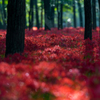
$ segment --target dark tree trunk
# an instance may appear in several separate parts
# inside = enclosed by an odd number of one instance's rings
[[[57,1],[57,5],[58,17],[58,31],[61,27],[62,23],[62,6],[58,1],[58,0]]]
[[[98,0],[99,6],[99,29],[100,27],[100,0]],[[100,31],[99,30],[99,32],[100,32]]]
[[[51,29],[53,25],[52,21],[52,17],[50,4],[50,0],[44,0],[44,4],[45,14],[45,30],[50,30]]]
[[[0,12],[0,18],[1,16],[0,25],[0,29],[5,29],[4,24],[4,19],[3,12],[2,5],[0,5],[0,9],[1,7]],[[3,24],[2,22],[3,20]]]
[[[3,17],[4,29],[6,29],[6,24],[5,19],[6,21],[6,17],[5,4],[5,0],[2,0],[3,13]]]
[[[98,0],[99,6],[99,10],[100,8],[100,0]]]
[[[33,5],[34,1],[32,0],[30,0],[30,5],[29,18],[29,31],[33,26]]]
[[[94,0],[92,0],[92,11],[93,9],[92,14],[93,18],[92,16],[93,22],[92,26],[93,24],[93,29],[96,29],[96,1]]]
[[[42,0],[41,1],[41,29],[43,26],[43,4]]]
[[[52,15],[51,14],[52,18],[52,27],[54,27],[54,6],[52,6],[51,9],[51,13]]]
[[[78,0],[78,6],[79,14],[80,22],[80,26],[83,27],[83,23],[82,10],[80,0]]]
[[[85,30],[84,39],[90,38],[91,41],[92,39],[92,27],[91,14],[91,0],[84,0],[84,4],[85,8],[84,7],[85,11]]]
[[[50,0],[44,0],[44,4],[45,14],[45,30],[50,30],[51,29],[50,24]]]
[[[75,29],[76,27],[76,10],[75,12],[76,9],[75,4],[75,0],[73,0],[73,10],[74,16],[73,14],[74,24]]]
[[[1,19],[0,22],[0,29],[3,29],[4,27],[5,26],[1,23]],[[0,9],[0,15],[2,15],[2,9]],[[1,8],[2,8],[1,4],[0,7]],[[2,18],[3,18],[3,17],[2,16]]]
[[[58,13],[57,21],[57,25],[59,31],[59,26],[60,28],[59,23],[59,14],[58,10],[59,12],[58,7],[58,0],[56,0],[57,6],[56,5],[57,9],[57,15]]]
[[[37,0],[35,0],[35,4],[36,16],[36,25],[39,30],[39,18],[38,11]]]
[[[76,27],[76,10],[75,12],[76,9],[75,4],[75,0],[73,0],[73,12],[74,16],[73,14],[74,24],[75,29]]]
[[[61,14],[61,29],[63,29],[63,0],[61,0],[61,12],[60,10]]]
[[[58,31],[60,28],[60,11],[58,11]]]
[[[5,56],[9,55],[7,54],[22,53],[24,49],[24,45],[25,31],[25,0],[8,0],[8,13],[7,24],[8,22],[7,26],[7,30],[6,41],[6,52]]]
[[[27,29],[27,17],[26,19],[27,13],[27,8],[26,10],[27,7],[25,3],[25,29]]]
[[[58,19],[57,18],[58,22],[57,20],[58,24],[57,22],[58,26],[58,31],[60,28],[60,14],[59,7],[58,0],[57,1],[57,7]]]

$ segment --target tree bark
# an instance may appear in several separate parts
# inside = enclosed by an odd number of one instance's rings
[[[5,56],[9,55],[7,54],[22,53],[24,50],[24,46],[25,30],[25,0],[8,0],[8,13],[7,24],[7,28],[6,43],[6,52]]]
[[[85,30],[84,39],[90,38],[91,41],[92,39],[92,27],[91,14],[91,0],[84,0],[84,5],[85,9],[84,7],[85,11]]]
[[[5,4],[5,0],[2,0],[2,4],[3,12],[3,17],[4,29],[6,29],[6,24],[5,19],[6,21],[6,17]]]
[[[58,11],[58,31],[60,28],[60,11]]]
[[[50,30],[51,29],[53,25],[52,21],[52,17],[50,4],[50,0],[44,0],[44,4],[45,14],[45,30]]]
[[[38,11],[37,0],[35,0],[35,4],[36,16],[36,25],[38,29],[40,28],[39,25],[39,18]]]
[[[99,10],[100,8],[100,0],[98,0],[99,6]]]
[[[61,14],[61,29],[63,29],[63,0],[61,0],[61,12],[60,10]]]
[[[57,3],[57,12],[58,16],[57,21],[58,19],[57,23],[58,21],[57,25],[58,23],[58,31],[60,28],[60,16],[59,7],[58,0],[56,1]]]
[[[33,5],[34,1],[32,0],[30,0],[30,5],[29,18],[29,31],[33,26]]]
[[[80,26],[83,27],[83,23],[82,10],[80,0],[78,0],[78,6],[79,14],[80,22]]]
[[[43,4],[42,0],[41,1],[41,29],[43,26]]]
[[[54,27],[54,6],[52,6],[51,9],[51,13],[52,15],[51,14],[52,18],[52,27]]]
[[[92,13],[93,25],[92,23],[93,27],[92,25],[93,29],[96,29],[96,1],[94,0],[92,0],[92,8],[93,12],[92,10],[93,13]]]
[[[58,17],[58,31],[61,27],[62,23],[62,6],[59,2],[59,0],[57,0],[57,5]]]
[[[75,0],[73,0],[73,10],[74,16],[73,14],[74,24],[75,29],[76,27],[76,13],[75,9],[76,11]]]
[[[25,29],[27,29],[27,17],[26,19],[27,13],[27,6],[25,4]]]
[[[56,0],[57,6],[56,4],[57,10],[57,16],[58,14],[57,21],[57,27],[59,31],[59,16],[58,5],[58,0]]]

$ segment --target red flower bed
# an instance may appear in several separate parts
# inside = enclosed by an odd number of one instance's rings
[[[62,30],[58,30],[54,27],[51,31],[37,30],[30,30],[32,31],[24,30],[26,31],[25,36],[25,47],[24,51],[22,55],[18,54],[10,55],[6,58],[5,57],[5,53],[6,47],[5,43],[6,39],[6,31],[2,30],[0,30],[0,100],[99,100],[100,98],[100,44],[99,33],[99,29],[97,28],[95,32],[93,29],[93,39],[92,41],[88,39],[84,41],[84,28],[75,28],[77,29],[70,27],[72,28],[66,28]]]

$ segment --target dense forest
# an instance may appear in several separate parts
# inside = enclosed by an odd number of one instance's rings
[[[61,16],[61,13],[62,13],[62,19],[63,17],[62,24],[63,22],[63,27],[68,27],[67,22],[70,21],[71,21],[71,26],[74,27],[75,27],[74,22],[74,17],[76,20],[76,27],[81,27],[79,26],[85,27],[84,10],[84,0],[75,0],[75,5],[73,1],[74,0],[50,0],[47,2],[46,1],[47,5],[48,5],[49,2],[50,3],[50,7],[49,8],[51,9],[48,9],[48,6],[47,7],[46,10],[51,10],[51,12],[53,12],[50,16],[52,17],[54,21],[53,21],[54,26],[52,24],[52,28],[53,27],[58,27],[58,13],[59,11]],[[25,4],[26,6],[25,5],[26,11],[25,9],[26,13],[26,25],[25,29],[26,28],[30,27],[35,26],[39,28],[40,27],[45,27],[45,18],[44,20],[45,14],[44,1],[42,0],[26,0]],[[5,29],[6,28],[7,20],[7,10],[8,0],[0,0],[0,27],[1,29]],[[95,10],[91,8],[92,10],[92,14],[95,15],[96,13],[96,25],[99,26],[99,16],[98,18],[99,12],[99,8],[98,8],[99,6],[98,1],[100,0],[91,0],[91,4],[93,2],[96,4],[94,5],[93,4],[91,5],[94,9],[94,6],[95,6]],[[62,10],[60,9],[62,3],[62,7],[63,11],[62,12],[59,10]],[[94,18],[93,16],[92,18]],[[74,5],[76,6],[73,6]]]
[[[100,100],[100,0],[0,0],[0,81],[0,100]]]

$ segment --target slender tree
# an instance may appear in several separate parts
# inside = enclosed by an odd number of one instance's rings
[[[24,49],[24,45],[25,29],[25,0],[8,0],[8,13],[7,24],[7,28],[6,43],[6,52],[5,56],[9,55],[7,54],[22,53]]]
[[[100,8],[100,0],[98,0],[99,6],[99,10]]]
[[[61,10],[60,8],[61,16],[61,29],[63,29],[63,0],[61,0]]]
[[[80,1],[82,0],[78,0],[78,6],[79,16],[80,22],[80,26],[83,27],[83,21],[82,10]]]
[[[52,23],[52,27],[54,27],[54,9],[55,7],[54,0],[52,0],[51,3],[51,17]]]
[[[26,19],[27,13],[27,5],[25,5],[25,9],[26,7],[25,12],[25,29],[27,29],[27,17]]]
[[[58,0],[56,0],[56,4],[57,12],[58,17],[57,18],[57,25],[59,31],[59,15],[58,4]]]
[[[30,0],[30,5],[29,18],[29,28],[30,30],[33,26],[33,5],[34,1],[32,0]]]
[[[43,4],[42,0],[41,1],[41,29],[43,26]]]
[[[58,23],[58,31],[60,27],[60,13],[59,8],[59,4],[58,0],[56,1],[57,3],[57,8],[58,20],[57,18],[58,22],[57,25]]]
[[[45,14],[45,30],[50,30],[51,28],[50,24],[51,26],[50,17],[50,0],[44,0],[44,4]]]
[[[96,30],[96,1],[94,0],[92,0],[92,18],[93,22],[92,20],[93,24],[92,25],[94,26],[92,26],[94,30],[95,28]]]
[[[6,17],[5,4],[5,0],[2,0],[2,4],[3,12],[3,20],[5,30],[6,28],[6,24],[5,19],[6,21]]]
[[[36,16],[36,25],[39,30],[40,25],[39,27],[39,18],[38,11],[37,0],[35,0],[35,4]]]
[[[4,17],[3,16],[2,17],[3,13],[2,9],[0,9],[0,16],[1,14],[0,18],[1,19],[3,20]],[[1,21],[0,19],[0,22],[0,29],[3,29],[4,27],[4,26]],[[0,3],[0,8],[2,8],[2,5]]]
[[[99,6],[99,28],[100,26],[100,0],[98,0]],[[100,31],[99,30],[99,32],[100,32]]]
[[[76,11],[75,0],[73,0],[73,12],[74,16],[73,14],[74,24],[75,29],[76,27],[76,13],[75,9]]]
[[[60,0],[57,0],[57,6],[58,18],[58,31],[60,29],[62,24],[61,25],[62,21],[62,6],[60,2]]]
[[[85,14],[85,30],[84,39],[90,38],[92,41],[92,27],[91,14],[91,0],[84,0],[84,4]]]
[[[58,31],[60,28],[60,11],[58,11]]]
[[[51,9],[50,0],[44,0],[44,4],[45,14],[45,30],[49,30],[53,27],[52,18],[52,11],[51,13],[52,10]]]

